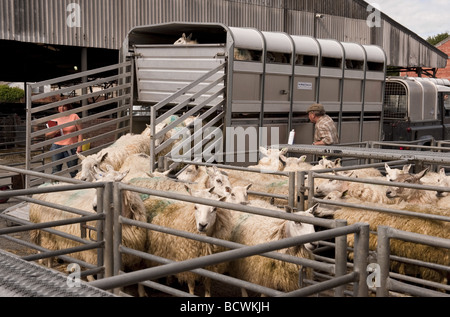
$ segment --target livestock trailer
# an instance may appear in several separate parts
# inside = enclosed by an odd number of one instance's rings
[[[429,141],[431,137],[438,140],[450,139],[450,104],[447,97],[450,93],[450,81],[446,79],[416,78],[396,77],[390,77],[386,79],[384,114],[384,124],[383,128],[385,141],[407,141],[424,140],[424,145],[431,145]]]
[[[319,102],[323,104],[328,114],[335,119],[341,143],[381,139],[382,113],[386,68],[386,54],[379,46],[344,43],[329,39],[318,39],[308,36],[291,35],[280,32],[266,32],[251,28],[238,28],[215,23],[167,23],[157,25],[139,26],[130,30],[122,46],[121,61],[132,60],[135,70],[133,105],[140,107],[148,107],[153,127],[176,114],[183,120],[192,115],[198,116],[202,123],[197,125],[204,129],[185,141],[190,144],[193,139],[194,148],[186,150],[189,154],[183,158],[197,158],[203,153],[205,161],[236,163],[257,162],[256,152],[260,145],[287,144],[290,130],[296,131],[294,143],[311,143],[313,139],[313,125],[308,121],[306,110],[312,103]],[[183,34],[192,35],[193,43],[184,45],[173,45]],[[167,142],[158,146],[152,145],[151,156],[155,156],[171,145]],[[175,126],[178,121],[159,132],[153,131],[156,138]]]

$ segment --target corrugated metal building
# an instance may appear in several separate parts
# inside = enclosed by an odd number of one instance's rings
[[[73,66],[81,57],[81,48],[88,48],[88,69],[117,61],[117,52],[128,31],[135,26],[177,21],[194,22],[216,22],[239,27],[253,27],[263,31],[278,31],[296,35],[310,35],[319,38],[332,38],[340,41],[379,45],[387,52],[388,66],[442,68],[446,66],[447,56],[414,33],[399,24],[387,16],[376,11],[363,0],[108,0],[1,0],[0,5],[0,43],[3,52],[9,52],[6,59],[2,59],[2,71],[0,80],[10,80],[19,76],[27,77],[22,80],[34,80],[38,77],[48,78],[52,76],[74,71]],[[54,57],[45,57],[46,52]],[[26,46],[26,43],[39,44]]]

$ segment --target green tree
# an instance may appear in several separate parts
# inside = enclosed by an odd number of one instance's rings
[[[16,102],[23,98],[25,95],[24,90],[20,89],[21,88],[10,87],[6,85],[0,85],[0,102]]]
[[[430,44],[435,45],[449,37],[449,33],[447,32],[443,33],[441,33],[434,36],[431,36],[427,38],[427,40]]]

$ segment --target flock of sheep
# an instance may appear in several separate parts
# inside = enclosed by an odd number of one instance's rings
[[[148,144],[150,139],[148,128],[140,134],[127,134],[118,139],[113,145],[87,157],[79,156],[82,160],[82,168],[77,177],[86,181],[122,181],[138,187],[171,192],[257,207],[280,212],[285,212],[268,199],[247,193],[249,189],[274,194],[286,194],[288,189],[286,177],[267,173],[258,173],[192,165],[186,167],[175,179],[168,177],[167,173],[151,173]],[[123,201],[122,216],[132,219],[234,242],[244,245],[253,245],[314,232],[314,225],[304,222],[297,222],[187,202],[140,194],[132,191],[123,191]],[[315,182],[314,195],[327,200],[343,201],[370,206],[384,205],[396,209],[449,216],[447,192],[423,190],[316,178]],[[388,214],[374,211],[329,205],[322,203],[298,214],[309,217],[330,217],[336,219],[345,219],[348,223],[369,222],[371,230],[375,232],[378,225],[387,225],[399,229],[450,239],[449,222],[414,218],[410,216]],[[212,271],[285,292],[297,289],[301,269],[299,265],[260,256],[253,256],[205,268]],[[224,251],[224,247],[170,235],[161,232],[123,225],[122,242],[124,246],[176,261],[180,261]],[[442,169],[438,174],[425,171],[415,174],[409,173],[409,166],[399,169],[392,169],[386,164],[384,177],[378,169],[369,168],[340,173],[344,176],[405,182],[416,184],[422,183],[450,187],[450,178]],[[305,156],[298,158],[286,157],[286,150],[260,148],[262,157],[257,165],[248,167],[255,170],[274,171],[306,171],[340,167],[340,160],[331,161],[324,158],[315,165],[305,162]],[[43,201],[74,207],[92,213],[96,211],[97,196],[95,188],[54,193],[37,194],[33,197]],[[391,254],[448,265],[450,258],[448,250],[415,245],[395,240],[391,245]],[[80,238],[75,241],[56,236],[44,231],[34,231],[33,240],[50,251],[80,246]],[[30,204],[30,221],[37,223],[72,218],[76,215],[60,210],[36,204]],[[393,263],[393,269],[401,273],[419,275],[423,278],[443,283],[447,281],[447,273],[400,263]],[[194,294],[195,284],[202,283],[205,287],[205,296],[211,296],[210,279],[191,272],[186,272],[175,275],[179,281],[188,285],[190,294]],[[135,270],[156,265],[158,263],[143,260],[127,254],[122,258],[124,270]],[[312,260],[315,245],[309,244],[277,251],[282,253]],[[96,264],[97,251],[92,250],[71,254],[87,263]],[[61,226],[61,231],[80,237],[80,224]],[[376,251],[376,235],[371,234],[370,248]],[[306,269],[308,279],[312,277],[311,269]],[[90,238],[96,240],[95,232],[90,232]],[[352,236],[348,236],[348,243],[352,246]],[[95,227],[95,221],[87,226]],[[244,288],[241,294],[246,295]]]
[[[256,192],[286,195],[288,191],[288,178],[270,173],[256,173],[256,171],[306,171],[339,168],[340,160],[331,161],[324,158],[314,165],[305,161],[306,155],[299,158],[286,157],[286,150],[259,148],[262,156],[257,165],[250,166],[255,172],[189,165],[174,179],[169,177],[167,173],[155,173],[150,166],[149,149],[151,129],[147,127],[141,134],[128,134],[121,137],[112,145],[95,154],[85,157],[80,154],[81,170],[76,178],[89,182],[108,181],[121,181],[138,187],[257,207],[276,212],[284,212],[282,199],[273,200],[249,193],[249,189]],[[424,170],[416,174],[410,172],[410,166],[406,165],[403,169],[394,169],[385,164],[385,174],[374,168],[355,169],[349,172],[336,172],[342,176],[347,176],[350,180],[315,179],[314,196],[325,201],[342,201],[354,203],[362,208],[338,207],[323,202],[305,211],[297,211],[301,219],[309,217],[321,217],[346,220],[350,224],[361,222],[369,223],[372,233],[370,237],[370,249],[376,251],[376,233],[378,225],[385,225],[402,230],[450,239],[450,222],[418,218],[408,215],[365,210],[364,206],[383,206],[387,208],[449,217],[450,196],[448,192],[406,188],[401,187],[352,182],[351,178],[357,178],[450,187],[450,178],[442,168],[437,174]],[[128,190],[123,192],[122,217],[229,241],[244,245],[254,245],[315,232],[315,227],[307,221],[297,222],[194,203],[141,194]],[[308,279],[313,279],[312,269],[295,264],[261,256],[253,256],[212,266],[205,269],[285,292],[298,289],[299,275],[303,268]],[[181,261],[224,251],[225,247],[124,224],[121,243],[126,247],[145,252],[174,261]],[[33,198],[94,213],[97,205],[97,196],[95,188],[54,193],[35,194]],[[391,254],[440,264],[448,266],[450,262],[450,250],[423,246],[395,240],[391,242]],[[77,237],[74,241],[40,230],[34,231],[32,237],[34,242],[50,250],[56,250],[79,246],[82,242],[79,224],[60,226],[58,229]],[[446,284],[449,279],[445,272],[393,261],[392,270]],[[70,213],[38,204],[30,204],[30,221],[38,223],[78,217]],[[211,296],[211,279],[192,272],[184,272],[176,275],[177,280],[187,284],[190,293],[194,294],[196,284],[204,284],[206,296]],[[159,264],[130,255],[122,257],[123,270],[135,270],[154,266]],[[313,260],[315,244],[308,244],[281,250],[277,252]],[[92,264],[97,263],[97,250],[73,253],[72,256]],[[167,121],[156,126],[156,131],[160,131],[168,125]],[[170,131],[156,143],[160,144],[171,136]],[[184,36],[177,44],[185,44],[191,38]],[[349,247],[353,245],[353,236],[348,236]],[[96,233],[92,230],[89,237],[95,241]],[[95,228],[95,221],[87,225]],[[42,186],[56,186],[54,183]],[[247,294],[243,288],[242,295]]]

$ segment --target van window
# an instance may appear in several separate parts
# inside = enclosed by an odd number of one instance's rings
[[[407,114],[407,101],[406,88],[402,84],[394,82],[387,82],[385,90],[385,98],[383,110],[384,112],[384,117],[387,119],[394,119],[392,118],[402,119],[406,118]]]
[[[367,67],[369,71],[384,71],[384,63],[374,62],[367,62]]]
[[[450,117],[450,94],[443,94],[444,104],[445,113],[445,117]]]
[[[337,68],[341,68],[342,66],[342,59],[336,58],[326,57],[322,57],[322,67]]]
[[[266,62],[272,64],[290,64],[291,62],[291,55],[289,54],[277,52],[267,52],[267,55]]]
[[[363,70],[364,66],[364,61],[356,60],[354,60],[346,59],[346,69],[355,70]]]
[[[317,67],[317,56],[305,55],[296,55],[296,62],[295,64],[299,66],[312,66]]]
[[[237,61],[247,61],[251,62],[252,61],[261,62],[262,51],[252,50],[247,49],[235,48],[234,51],[234,60]]]

